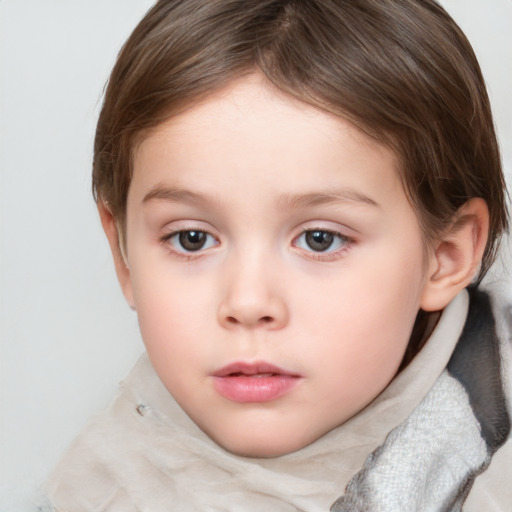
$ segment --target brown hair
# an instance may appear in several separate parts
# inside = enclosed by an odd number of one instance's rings
[[[394,149],[401,160],[404,187],[416,211],[427,240],[432,240],[453,222],[460,207],[471,197],[481,197],[487,202],[490,212],[490,233],[480,272],[481,278],[492,263],[501,234],[508,226],[505,186],[488,97],[480,69],[469,42],[449,15],[433,0],[160,0],[145,16],[123,47],[110,77],[96,132],[93,172],[93,187],[96,199],[107,203],[119,224],[123,227],[134,151],[147,134],[166,119],[244,74],[259,70],[279,89],[307,103],[350,120],[366,132]]]

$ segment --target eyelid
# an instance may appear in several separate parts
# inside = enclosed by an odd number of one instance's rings
[[[322,220],[313,220],[311,221],[303,222],[297,227],[296,232],[297,233],[293,238],[295,239],[305,232],[318,231],[323,231],[338,235],[342,237],[353,241],[357,238],[359,231],[351,227],[338,222]]]
[[[349,251],[356,242],[355,237],[344,233],[344,229],[340,228],[339,224],[335,228],[331,223],[323,222],[311,222],[301,224],[299,233],[293,237],[292,242],[293,247],[309,258],[320,261],[332,261],[342,258],[347,251]],[[307,232],[312,232],[315,231],[327,232],[343,239],[343,245],[338,249],[326,252],[310,250],[302,248],[297,245],[297,240]],[[353,231],[349,228],[346,228],[347,231]]]
[[[163,229],[164,232],[158,237],[160,244],[176,257],[188,260],[194,258],[198,258],[204,255],[211,249],[218,246],[220,243],[220,239],[218,235],[214,233],[215,230],[205,227],[203,222],[199,221],[192,221],[184,220],[182,221],[176,221],[166,225]],[[212,238],[217,242],[213,245],[204,249],[202,248],[195,251],[180,250],[174,247],[170,242],[172,238],[184,232],[189,232],[192,231],[196,231],[204,233]]]
[[[210,223],[192,218],[188,219],[184,218],[185,219],[179,219],[168,222],[160,229],[161,234],[159,235],[162,239],[167,236],[171,236],[179,232],[188,231],[199,231],[207,233],[219,240],[219,235],[217,231]]]

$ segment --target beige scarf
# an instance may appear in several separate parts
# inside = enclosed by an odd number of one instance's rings
[[[94,418],[66,452],[47,483],[45,490],[55,510],[60,512],[205,511],[327,511],[344,490],[350,479],[360,470],[369,454],[382,444],[389,432],[406,420],[434,385],[447,365],[464,325],[468,306],[468,292],[462,291],[445,310],[427,344],[407,368],[395,378],[373,402],[353,418],[303,449],[285,456],[269,459],[254,459],[235,456],[219,447],[194,424],[172,398],[156,376],[146,355],[142,356],[128,377],[121,385],[117,396],[109,407]]]

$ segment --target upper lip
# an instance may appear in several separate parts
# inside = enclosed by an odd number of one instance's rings
[[[250,376],[253,375],[267,374],[288,376],[295,377],[299,377],[300,375],[294,372],[289,371],[267,362],[262,361],[258,362],[235,362],[227,365],[214,372],[212,376],[219,377],[224,377],[237,374]]]

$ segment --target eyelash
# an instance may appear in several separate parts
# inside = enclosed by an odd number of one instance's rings
[[[352,238],[333,230],[322,228],[306,228],[294,239],[293,244],[296,248],[307,253],[307,257],[317,260],[324,261],[332,261],[339,258],[347,251],[348,251],[355,242],[356,241]],[[318,233],[327,234],[338,240],[338,242],[342,246],[334,250],[329,247],[322,251],[316,251],[310,248],[299,247],[298,242],[302,236],[313,233]]]
[[[351,247],[355,241],[354,239],[335,231],[323,228],[309,228],[303,229],[300,234],[292,240],[292,245],[307,254],[309,258],[322,261],[331,261],[337,259]],[[181,229],[164,234],[160,239],[161,244],[166,246],[169,252],[178,258],[188,261],[203,255],[205,251],[219,244],[218,238],[203,229]],[[182,234],[199,233],[216,241],[215,245],[211,245],[205,249],[201,247],[197,250],[188,250],[179,242],[184,250],[179,250],[174,247],[171,242],[173,238],[179,238]],[[299,246],[299,241],[302,237],[314,233],[332,236],[331,245],[337,239],[341,246],[333,251],[330,246],[323,250],[316,251],[310,247],[306,248]]]
[[[161,237],[160,240],[161,244],[166,246],[167,250],[177,258],[188,261],[203,255],[205,250],[209,249],[211,246],[204,249],[202,247],[195,251],[183,248],[183,251],[174,248],[172,244],[172,239],[176,237],[179,238],[181,234],[199,233],[203,234],[216,240],[216,246],[219,243],[215,236],[203,229],[195,229],[182,229],[170,232]]]

